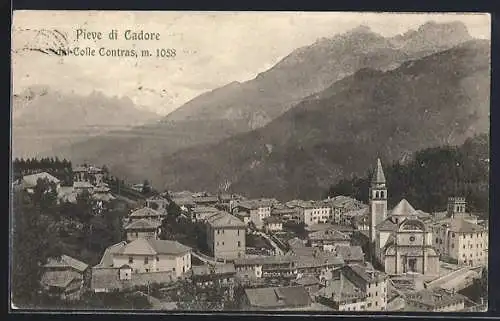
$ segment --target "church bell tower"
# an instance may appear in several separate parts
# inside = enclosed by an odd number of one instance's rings
[[[371,243],[375,243],[376,238],[376,234],[375,227],[384,220],[387,216],[387,194],[386,181],[380,159],[377,159],[377,165],[373,174],[369,191],[370,224],[369,229]]]

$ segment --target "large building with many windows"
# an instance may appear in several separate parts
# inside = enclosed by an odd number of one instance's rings
[[[216,259],[233,260],[244,256],[246,247],[245,240],[246,224],[235,216],[223,211],[220,211],[206,218],[207,226],[207,241],[208,247],[211,253]]]

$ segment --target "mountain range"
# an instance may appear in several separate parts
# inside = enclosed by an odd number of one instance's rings
[[[376,154],[391,160],[421,148],[444,143],[459,143],[474,133],[488,130],[489,92],[489,42],[473,40],[461,22],[442,24],[430,22],[397,37],[384,37],[363,26],[330,38],[323,38],[308,46],[295,50],[270,69],[247,82],[234,82],[196,97],[158,122],[125,130],[114,131],[52,150],[50,154],[71,158],[74,162],[87,161],[108,165],[115,174],[131,180],[149,179],[156,188],[212,190],[227,180],[233,189],[253,196],[274,195],[284,198],[297,197],[312,197],[341,177],[363,171]]]
[[[53,149],[86,140],[90,137],[99,135],[111,130],[122,129],[129,129],[141,124],[149,123],[161,117],[155,113],[139,110],[129,98],[116,98],[108,97],[98,91],[86,96],[58,92],[46,86],[39,85],[28,88],[17,94],[13,95],[12,106],[13,104],[12,117],[13,153],[14,157],[31,157],[46,153],[51,154]]]
[[[389,162],[400,159],[408,153],[435,146],[462,144],[467,138],[489,131],[489,91],[490,51],[488,41],[473,40],[444,51],[407,63],[394,70],[384,71],[365,68],[335,83],[320,93],[312,95],[262,128],[232,137],[216,144],[193,147],[164,158],[158,163],[164,165],[156,171],[157,182],[175,190],[181,189],[216,190],[221,182],[230,181],[232,190],[255,197],[270,195],[285,199],[296,198],[318,198],[333,182],[352,174],[362,175],[373,163],[377,156]]]

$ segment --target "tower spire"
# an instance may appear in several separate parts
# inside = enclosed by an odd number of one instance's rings
[[[377,158],[377,165],[374,173],[372,179],[372,184],[385,184],[386,182],[386,180],[382,166],[380,158]]]

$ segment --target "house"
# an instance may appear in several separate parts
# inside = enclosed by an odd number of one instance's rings
[[[236,217],[224,211],[220,211],[206,218],[207,238],[207,243],[211,253],[217,259],[232,260],[244,256],[246,248],[245,240],[245,235],[246,227],[245,223],[240,220]]]
[[[476,217],[465,212],[466,205],[465,198],[457,197],[450,197],[448,201],[448,208],[447,217],[437,221],[432,224],[433,238],[433,244],[441,257],[451,259],[460,265],[479,266],[484,266],[488,264],[488,242],[489,238],[487,225],[479,225]]]
[[[279,218],[284,222],[288,222],[299,223],[300,221],[299,212],[298,208],[294,207],[289,207],[286,205],[278,204],[273,206],[271,210],[271,216],[274,216]]]
[[[283,230],[283,226],[282,221],[278,218],[273,216],[269,216],[269,217],[264,218],[264,229],[265,229],[267,233],[279,231],[281,231]]]
[[[95,186],[90,183],[91,182],[85,181],[74,181],[73,184],[73,189],[77,194],[82,193],[85,191],[89,193],[89,194],[93,194]]]
[[[271,216],[271,210],[276,201],[269,199],[255,199],[253,200],[246,200],[240,201],[236,203],[233,209],[233,214],[248,217],[250,222],[254,223],[257,228],[262,228],[264,224],[264,218]]]
[[[144,219],[140,219],[134,220],[132,222],[125,226],[126,237],[128,242],[132,241],[139,238],[146,238],[157,239],[161,231],[161,222],[156,220]]]
[[[216,285],[223,287],[227,287],[234,283],[234,279],[236,274],[236,270],[234,264],[230,263],[224,264],[192,266],[192,274],[191,278],[194,284],[199,288],[203,289],[204,287]]]
[[[219,198],[216,196],[204,195],[202,196],[194,197],[193,200],[195,205],[198,206],[213,206],[219,203]]]
[[[387,306],[387,298],[388,278],[386,274],[380,271],[375,270],[370,266],[359,264],[351,264],[343,267],[340,273],[358,288],[366,294],[366,302],[365,311],[385,311]]]
[[[256,257],[240,258],[234,260],[234,265],[238,276],[243,279],[253,279],[273,277],[278,277],[293,278],[296,276],[296,272],[294,258],[287,256],[260,256]]]
[[[129,216],[129,220],[132,221],[144,219],[152,220],[161,222],[166,216],[166,212],[160,212],[148,207],[143,207],[143,208],[133,211]]]
[[[44,265],[41,280],[42,287],[45,289],[50,296],[55,296],[64,300],[78,300],[87,286],[90,279],[90,270],[87,264],[71,257],[63,254],[60,258],[50,258],[47,264]]]
[[[337,245],[350,245],[351,239],[348,235],[334,229],[326,229],[309,233],[308,238],[308,242],[309,246],[313,247],[318,248],[325,251],[333,251]]]
[[[160,272],[171,271],[175,277],[181,277],[191,269],[191,248],[188,247],[176,241],[168,240],[162,240],[138,238],[127,244],[115,245],[113,249],[104,254],[111,255],[112,267],[121,267],[127,264],[130,268],[132,273],[137,273]]]
[[[302,277],[292,281],[292,285],[303,286],[307,291],[312,298],[319,290],[321,286],[321,281],[317,278],[313,276],[304,276]]]
[[[311,201],[300,201],[297,205],[299,212],[299,216],[300,222],[306,225],[310,225],[317,224],[326,223],[330,220],[331,216],[331,207],[323,202]]]
[[[462,295],[453,291],[449,291],[441,288],[436,288],[432,289],[426,289],[413,293],[406,294],[406,310],[411,311],[441,312],[454,312],[462,310],[465,308],[465,304],[466,298]]]
[[[194,221],[204,221],[209,217],[214,214],[219,212],[220,210],[214,207],[208,206],[197,206],[193,208],[192,207],[191,214],[192,212],[192,217]]]
[[[297,254],[293,253],[290,256],[293,260],[296,273],[300,276],[313,276],[319,278],[319,280],[323,282],[331,278],[334,271],[345,264],[342,258],[332,253],[324,252],[315,250],[313,253],[301,253]]]
[[[301,286],[290,286],[288,287],[278,287],[256,288],[251,288],[245,289],[245,293],[242,302],[242,308],[245,310],[261,310],[265,311],[274,310],[284,310],[296,308],[304,308],[312,306],[312,301],[305,287]]]
[[[345,213],[368,208],[368,206],[359,201],[350,197],[339,195],[341,196],[336,196],[332,198],[329,198],[323,201],[326,204],[331,207],[331,220],[336,224],[342,224],[342,218]]]
[[[321,289],[317,293],[317,301],[338,311],[367,311],[367,293],[355,283],[345,276],[344,273],[340,273],[338,276],[328,282],[327,286]]]
[[[22,187],[29,192],[33,192],[35,187],[36,187],[38,180],[46,180],[50,183],[51,183],[55,184],[56,190],[58,193],[61,187],[61,181],[57,178],[50,174],[46,172],[41,172],[35,174],[27,175],[23,176],[21,183]]]
[[[85,164],[84,165],[76,166],[73,170],[73,182],[87,182],[93,185],[98,185],[102,183],[104,176],[104,172],[101,168]]]
[[[160,195],[155,195],[146,199],[146,207],[151,208],[159,212],[162,212],[167,213],[167,209],[169,205],[170,202],[165,198]]]
[[[353,264],[357,263],[362,264],[365,262],[364,254],[362,249],[361,246],[345,245],[337,245],[333,252],[337,254],[337,256],[338,256],[342,258],[346,264]]]

